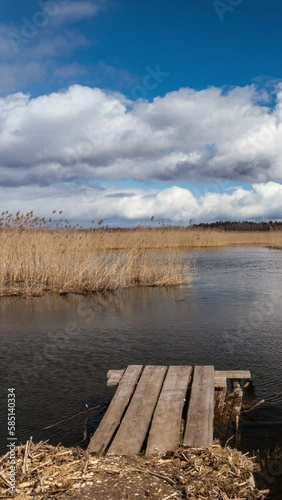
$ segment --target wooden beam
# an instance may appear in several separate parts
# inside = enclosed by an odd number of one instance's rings
[[[135,390],[139,378],[142,372],[143,366],[141,365],[131,365],[126,369],[124,374],[121,379],[115,394],[98,428],[91,439],[87,450],[89,453],[104,454],[114,434],[119,425],[125,411]]]
[[[146,366],[143,372],[129,406],[115,437],[109,449],[108,454],[133,455],[140,452],[150,425],[151,421],[167,370],[166,366]]]
[[[191,379],[193,367],[189,366],[170,366],[168,370],[153,418],[146,451],[146,455],[157,453],[163,453],[175,450],[179,444],[180,438],[180,432],[183,408],[189,383]]]
[[[215,377],[224,377],[228,379],[250,379],[251,377],[251,372],[247,370],[246,371],[234,370],[229,370],[225,371],[219,370],[221,371],[215,371]]]
[[[215,380],[219,383],[221,383],[221,379],[225,378],[230,379],[250,379],[251,377],[251,372],[247,370],[229,370],[225,371],[221,370],[216,370],[215,373]],[[109,370],[107,373],[107,386],[111,386],[118,385],[119,381],[125,370]],[[220,387],[220,385],[215,385],[216,387]]]
[[[206,446],[211,446],[213,443],[213,429],[214,407],[214,394],[215,390],[214,385],[214,366],[196,366],[194,370],[190,400],[184,437],[183,441],[183,445],[186,446],[198,448]]]
[[[112,387],[118,385],[125,371],[126,370],[109,370],[107,373],[107,385],[108,387]]]
[[[115,369],[111,370],[108,370],[107,375],[107,379],[108,379],[114,376],[114,377],[122,375],[124,373],[125,369]]]

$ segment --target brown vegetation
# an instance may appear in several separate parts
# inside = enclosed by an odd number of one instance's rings
[[[133,248],[146,249],[181,249],[218,248],[223,247],[252,245],[274,247],[282,247],[282,231],[272,232],[230,232],[189,228],[136,228],[138,229],[120,230],[97,230],[93,232],[88,232],[87,244],[93,248],[104,249],[129,249]]]
[[[6,211],[0,220],[0,241],[1,249],[0,272],[0,295],[23,295],[28,296],[39,295],[45,292],[70,293],[86,293],[135,286],[164,286],[184,284],[189,281],[191,265],[179,250],[233,246],[252,245],[270,246],[274,248],[282,248],[282,231],[254,232],[234,231],[230,232],[209,229],[160,227],[111,230],[102,226],[103,221],[99,221],[96,229],[83,230],[79,225],[71,226],[68,220],[63,218],[56,220],[35,217],[32,211],[24,216],[19,213],[15,216]]]
[[[142,250],[136,245],[132,247],[117,251],[110,251],[106,244],[102,243],[98,234],[91,233],[62,231],[24,230],[11,229],[0,232],[1,257],[0,264],[0,295],[19,295],[30,296],[39,295],[45,292],[70,293],[92,293],[97,291],[108,290],[133,286],[167,286],[187,283],[189,279],[189,264],[184,262],[179,252],[172,251],[166,252],[160,256],[154,252]]]
[[[269,491],[259,491],[255,486],[252,475],[258,467],[253,460],[236,450],[215,445],[211,448],[195,449],[182,449],[163,457],[120,457],[116,456],[104,457],[89,456],[82,450],[78,448],[67,449],[60,446],[54,447],[42,442],[36,444],[32,440],[16,448],[16,492],[14,498],[19,500],[60,498],[91,499],[107,500],[112,499],[118,500],[138,498],[143,499],[150,498],[166,500],[188,498],[192,500],[201,499],[235,499],[263,500]],[[6,498],[9,486],[8,477],[8,454],[0,458],[2,470],[0,477],[0,498]]]

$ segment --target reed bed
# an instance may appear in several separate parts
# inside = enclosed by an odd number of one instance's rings
[[[0,232],[1,257],[0,262],[0,296],[12,295],[19,296],[38,296],[49,291],[62,294],[73,293],[92,293],[100,291],[137,286],[170,286],[188,283],[190,278],[190,264],[182,258],[181,254],[174,250],[166,251],[160,255],[153,251],[138,248],[138,246],[113,251],[100,245],[95,245],[96,237],[92,234],[58,230],[54,231],[33,229],[6,229]]]
[[[95,248],[120,249],[129,249],[135,246],[142,249],[198,249],[219,248],[237,246],[264,246],[276,248],[282,248],[282,231],[256,232],[250,232],[236,231],[228,232],[220,230],[213,230],[193,228],[140,228],[134,229],[109,231],[97,230],[97,234],[89,232],[88,237],[88,244],[91,245],[95,244]]]
[[[79,224],[71,225],[68,219],[64,219],[62,213],[54,211],[50,218],[37,218],[32,211],[25,215],[18,213],[14,216],[6,210],[0,219],[0,242],[1,248],[0,271],[0,296],[13,295],[36,296],[46,292],[67,293],[93,293],[99,291],[136,286],[166,286],[186,284],[190,281],[192,263],[182,256],[187,249],[221,248],[231,246],[256,245],[282,249],[282,231],[254,231],[250,232],[201,229],[192,227],[184,228],[176,227],[172,228],[159,226],[112,230],[104,227],[102,220],[92,224],[91,229],[85,230]]]

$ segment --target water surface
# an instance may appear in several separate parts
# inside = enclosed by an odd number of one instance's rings
[[[17,399],[17,437],[20,442],[32,436],[35,440],[48,439],[55,444],[73,445],[81,441],[84,428],[84,415],[44,432],[43,427],[83,410],[86,402],[89,406],[102,405],[91,421],[92,429],[96,427],[107,403],[115,391],[106,387],[106,373],[108,369],[119,369],[131,364],[213,364],[218,369],[249,369],[256,377],[256,386],[252,398],[266,400],[266,404],[253,414],[253,419],[242,424],[242,445],[245,450],[281,444],[282,412],[282,331],[282,251],[261,248],[234,248],[221,250],[200,252],[197,258],[197,274],[189,287],[161,289],[155,288],[130,289],[113,294],[90,297],[56,297],[51,295],[42,298],[24,299],[7,298],[0,301],[1,328],[0,332],[1,342],[0,362],[1,376],[0,438],[1,452],[6,451],[7,387],[15,387]]]

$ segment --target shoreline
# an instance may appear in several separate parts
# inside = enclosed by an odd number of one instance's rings
[[[145,457],[141,455],[132,457],[112,456],[101,457],[88,454],[80,448],[65,448],[61,446],[55,447],[43,442],[36,444],[30,439],[27,443],[16,448],[16,492],[15,499],[26,498],[46,498],[51,496],[57,498],[98,498],[102,500],[112,499],[112,492],[115,491],[115,500],[121,500],[126,494],[130,498],[153,498],[157,499],[172,498],[181,499],[185,493],[192,500],[202,497],[209,498],[210,492],[214,492],[216,498],[243,498],[263,500],[268,496],[268,488],[260,489],[255,485],[255,477],[263,472],[255,460],[235,449],[222,447],[216,444],[209,448],[198,449],[188,448],[180,448],[176,451],[162,456]],[[8,486],[6,478],[8,466],[5,455],[0,458],[3,471],[0,477],[0,495],[5,495]],[[40,469],[40,482],[37,476]]]
[[[195,264],[192,258],[189,262],[182,257],[189,252],[211,251],[235,247],[257,246],[272,249],[282,249],[282,231],[258,232],[245,232],[187,228],[183,229],[168,228],[115,230],[99,229],[83,231],[75,229],[26,228],[12,227],[0,230],[0,242],[2,253],[0,264],[0,297],[10,296],[23,297],[41,296],[47,293],[54,293],[59,295],[76,294],[84,295],[135,287],[162,287],[188,285],[191,281]]]

